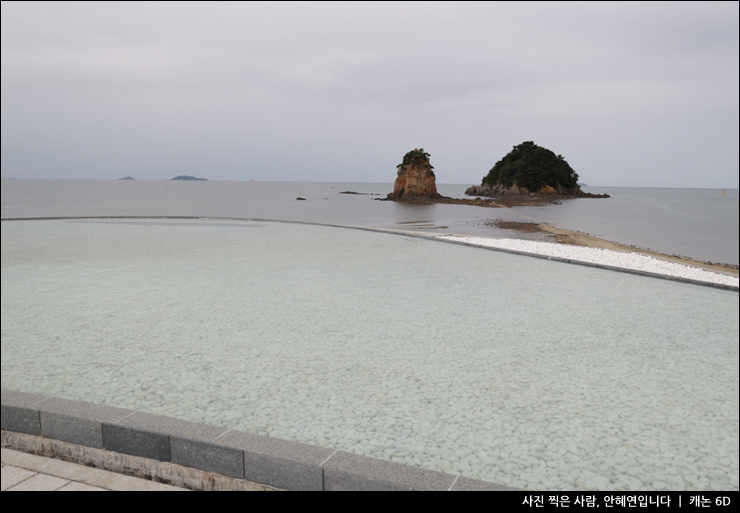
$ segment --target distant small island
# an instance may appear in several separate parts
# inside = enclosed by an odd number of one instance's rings
[[[173,178],[171,180],[181,180],[202,181],[208,181],[207,179],[203,178],[199,178],[191,176],[185,175],[181,175]]]
[[[123,178],[118,179],[121,180],[134,180],[136,179],[130,176],[127,176]]]

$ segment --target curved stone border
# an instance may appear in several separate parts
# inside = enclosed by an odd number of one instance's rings
[[[22,450],[41,443],[37,441],[12,443],[14,433],[37,436],[50,441],[52,453],[65,452],[66,460],[91,451],[66,449],[54,446],[55,441],[119,454],[107,457],[114,469],[142,465],[138,463],[120,463],[125,455],[156,461],[147,466],[146,477],[171,483],[172,466],[157,466],[156,462],[171,463],[242,481],[257,483],[280,489],[311,491],[381,491],[426,490],[430,491],[515,490],[508,487],[439,472],[422,469],[350,453],[226,429],[142,412],[2,389],[1,395],[0,426],[3,431],[3,444]]]
[[[198,216],[82,216],[78,217],[50,217],[28,218],[4,218],[0,221],[27,221],[60,220],[109,219],[165,219],[182,220],[191,219],[257,222],[275,222],[333,227],[370,231],[380,233],[386,233],[472,247],[493,251],[501,252],[536,258],[589,267],[653,278],[732,291],[740,293],[740,287],[709,282],[619,267],[552,256],[543,255],[508,249],[498,248],[467,242],[442,239],[435,235],[409,232],[387,228],[381,228],[301,221],[252,218],[245,218]]]

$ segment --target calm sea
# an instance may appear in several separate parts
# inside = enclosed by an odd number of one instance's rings
[[[702,260],[738,265],[740,258],[740,235],[739,190],[707,189],[633,188],[584,188],[589,192],[611,194],[611,199],[576,199],[544,207],[518,207],[510,209],[492,209],[454,205],[420,205],[375,201],[392,190],[392,183],[333,183],[58,180],[30,180],[2,179],[2,218],[81,216],[188,216],[250,218],[315,222],[497,237],[527,238],[545,240],[541,234],[523,234],[493,228],[489,222],[497,219],[530,222],[545,222],[556,227],[584,232],[613,241]],[[463,197],[466,185],[441,184],[437,187],[444,196]],[[340,194],[349,191],[362,194]]]

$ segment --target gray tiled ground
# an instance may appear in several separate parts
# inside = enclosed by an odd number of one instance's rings
[[[4,491],[36,475],[36,473],[19,467],[9,466],[2,464],[2,473],[0,489]]]
[[[56,459],[47,458],[2,447],[2,490],[17,491],[25,490],[30,491],[78,491],[111,490],[125,491],[129,490],[172,491],[184,489],[164,484],[106,471]]]
[[[70,483],[62,487],[57,491],[105,491],[105,488],[98,487],[89,485],[83,483],[71,481]]]
[[[6,490],[9,491],[55,491],[60,489],[71,482],[68,480],[43,474],[34,474],[33,476]]]

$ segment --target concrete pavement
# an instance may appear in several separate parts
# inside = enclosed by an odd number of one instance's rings
[[[174,491],[187,491],[187,489],[98,469],[57,459],[43,457],[6,448],[1,448],[2,469],[1,487],[2,491]]]

